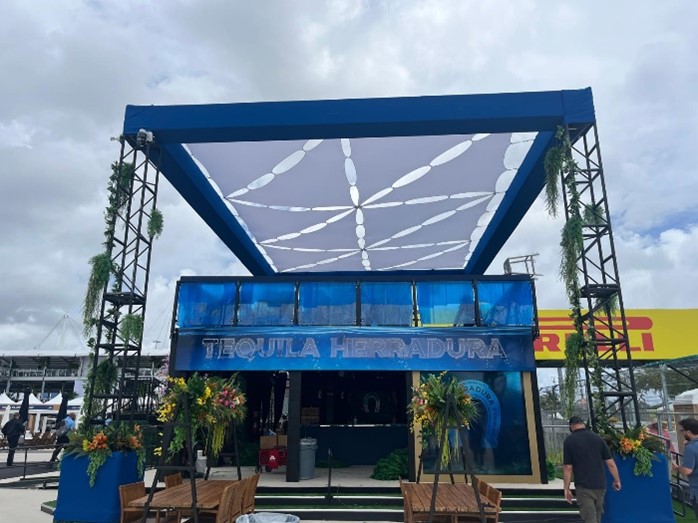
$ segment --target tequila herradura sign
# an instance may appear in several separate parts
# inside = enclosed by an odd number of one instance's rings
[[[175,368],[180,371],[255,370],[470,370],[528,371],[535,369],[531,328],[484,329],[480,328],[387,328],[365,327],[329,328],[296,327],[270,328],[225,327],[216,329],[180,331],[176,343]]]

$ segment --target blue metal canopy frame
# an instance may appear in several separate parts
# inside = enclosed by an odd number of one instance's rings
[[[415,136],[516,132],[537,132],[537,137],[478,245],[464,270],[469,274],[483,274],[543,188],[545,177],[543,162],[545,153],[552,143],[558,126],[582,128],[596,122],[591,88],[542,92],[390,98],[168,106],[126,106],[123,134],[133,146],[139,129],[154,133],[155,145],[161,152],[160,170],[176,189],[231,250],[253,275],[269,275],[275,272],[218,195],[183,144],[246,141]]]

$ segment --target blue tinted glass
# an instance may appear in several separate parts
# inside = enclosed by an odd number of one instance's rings
[[[356,286],[354,282],[340,283],[313,283],[300,283],[299,292],[299,325],[343,325],[356,325]]]
[[[532,284],[530,281],[511,281],[509,282],[478,282],[478,300],[482,326],[498,326],[502,325],[515,326],[534,326],[534,314]]]
[[[229,325],[233,323],[236,288],[236,283],[182,283],[179,288],[178,301],[178,310],[177,323],[181,328],[191,327]]]
[[[238,311],[238,325],[252,326],[263,325],[292,325],[294,317],[295,287],[294,283],[261,283],[243,282],[240,287],[240,297]]]
[[[461,441],[460,434],[455,430],[449,430],[448,439],[451,448],[451,456],[458,455],[455,451],[464,444],[468,450],[469,467],[477,474],[528,475],[532,474],[532,469],[524,395],[524,386],[521,373],[513,372],[449,372],[446,379],[450,380],[452,376],[462,383],[478,408],[478,415],[464,431],[465,441]],[[439,442],[435,436],[429,436],[423,442],[423,464],[425,473],[433,472],[436,467],[436,456]],[[449,463],[452,471],[463,471],[463,465],[460,456]],[[442,464],[442,471],[448,468],[448,464]]]
[[[413,326],[412,288],[409,282],[368,282],[361,284],[361,324],[371,326]]]
[[[417,300],[420,317],[420,326],[451,326],[474,325],[475,321],[474,300],[474,295],[472,282],[417,282]]]

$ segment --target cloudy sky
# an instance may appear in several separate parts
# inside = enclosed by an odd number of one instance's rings
[[[126,104],[171,104],[420,95],[593,88],[626,306],[633,308],[689,308],[698,306],[698,177],[695,160],[698,141],[698,37],[695,28],[698,6],[695,1],[467,1],[349,0],[275,1],[177,0],[142,2],[4,0],[0,6],[0,248],[0,352],[36,347],[65,312],[78,320],[88,272],[87,259],[100,251],[109,164],[118,157],[118,145],[109,139],[120,134]],[[175,281],[183,274],[245,274],[244,269],[164,180],[158,200],[165,217],[165,230],[154,249],[144,345],[166,344]],[[538,297],[541,308],[565,307],[564,296],[557,277],[559,222],[549,219],[538,201],[488,272],[500,274],[504,257],[538,252]]]

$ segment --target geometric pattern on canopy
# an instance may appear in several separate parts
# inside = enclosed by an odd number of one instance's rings
[[[337,271],[419,269],[462,269],[470,258],[536,137],[536,132],[463,135],[411,136],[369,138],[289,140],[187,144],[186,149],[272,268],[279,272]]]

